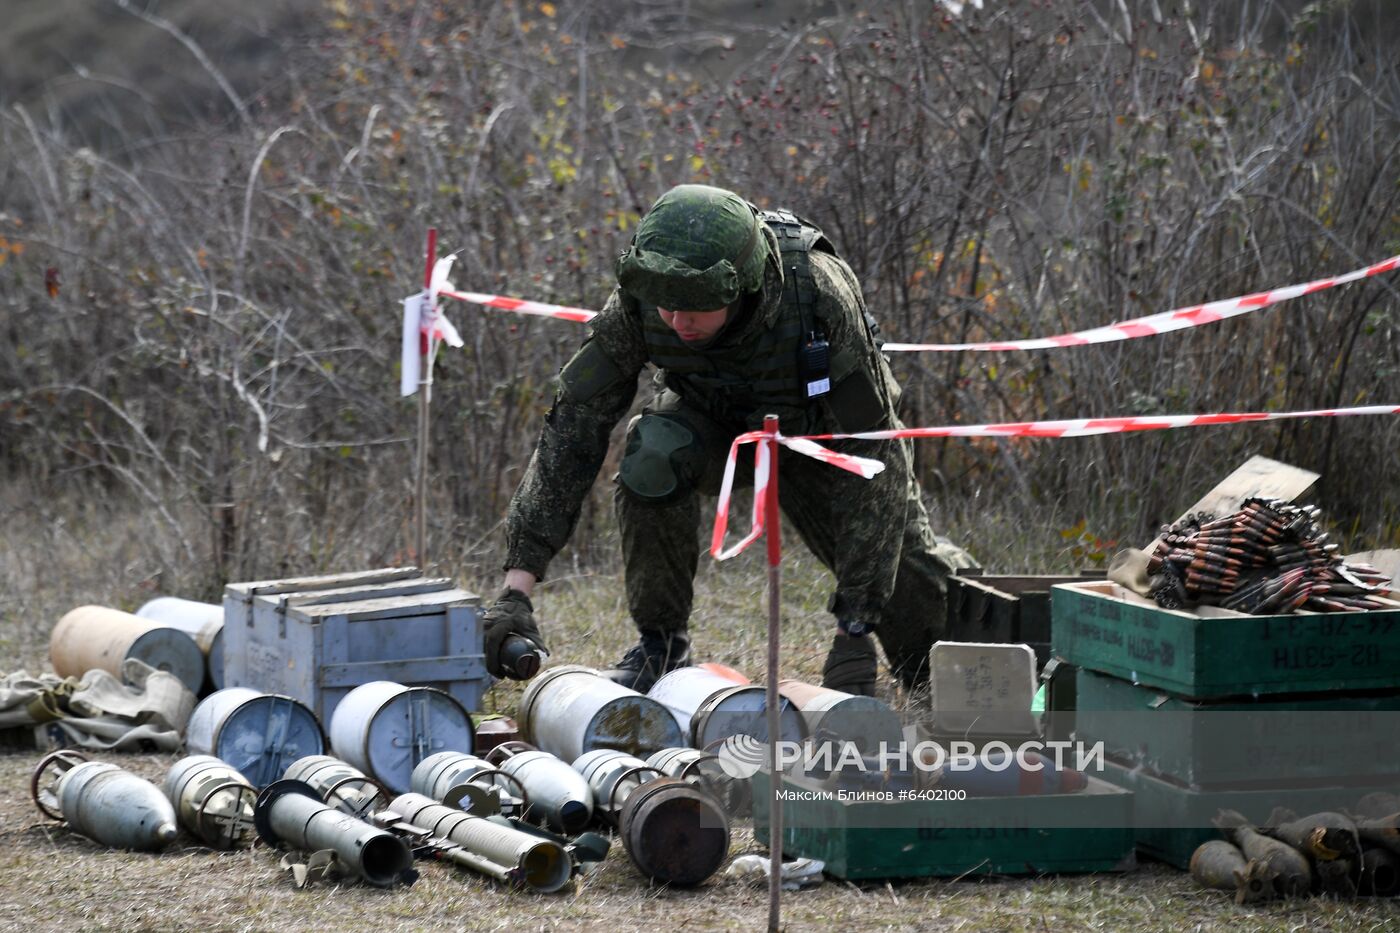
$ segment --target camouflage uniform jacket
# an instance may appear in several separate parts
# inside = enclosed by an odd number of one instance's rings
[[[606,456],[611,431],[630,409],[641,372],[651,361],[645,316],[657,314],[617,288],[593,323],[591,337],[617,372],[589,373],[591,389],[580,393],[571,384],[569,363],[527,471],[507,510],[507,568],[523,569],[543,578],[547,565],[571,535],[584,500]],[[826,474],[830,499],[844,504],[836,513],[838,546],[834,564],[837,588],[830,607],[840,617],[874,623],[893,589],[909,494],[914,494],[908,442],[849,440],[830,443],[831,448],[884,461],[886,469],[870,481],[832,466]],[[850,432],[897,426],[898,387],[868,328],[857,279],[843,260],[824,252],[811,251],[809,268],[816,287],[815,310],[830,343],[832,392],[806,402],[806,411],[780,411],[782,429],[789,434]],[[761,300],[747,318],[736,321],[702,349],[694,349],[720,369],[743,364],[746,347],[797,313],[795,300],[784,300],[783,273],[773,234],[765,228],[772,249]],[[693,397],[693,387],[667,380],[664,369],[657,374],[689,404],[736,434],[759,427],[770,408],[745,397]]]

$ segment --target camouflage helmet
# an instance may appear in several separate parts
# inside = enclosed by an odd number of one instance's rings
[[[761,289],[769,248],[754,210],[744,199],[724,189],[702,185],[680,185],[661,195],[640,223],[630,246],[616,261],[616,275],[621,288],[643,301],[674,311],[713,311],[731,304],[743,293]]]

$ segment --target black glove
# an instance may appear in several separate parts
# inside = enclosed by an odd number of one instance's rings
[[[855,637],[843,633],[835,636],[823,668],[822,686],[859,696],[874,696],[877,671],[877,661],[873,639],[864,636]]]
[[[485,614],[483,620],[484,657],[488,672],[496,678],[528,679],[528,675],[522,677],[511,657],[518,648],[519,642],[511,643],[511,637],[516,636],[536,653],[547,653],[539,630],[534,620],[532,603],[526,593],[507,587]],[[538,659],[532,667],[538,670]]]

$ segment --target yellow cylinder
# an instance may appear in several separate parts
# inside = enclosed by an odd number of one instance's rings
[[[121,678],[123,662],[128,658],[138,659],[156,669],[172,673],[195,693],[205,677],[203,655],[198,646],[188,634],[115,609],[90,605],[76,608],[63,616],[53,630],[50,642],[50,658],[55,671],[61,677],[81,677],[90,670],[101,669]]]

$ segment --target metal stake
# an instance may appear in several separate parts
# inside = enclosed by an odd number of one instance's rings
[[[419,568],[426,568],[428,563],[426,551],[426,494],[429,439],[429,414],[432,361],[430,351],[431,334],[425,334],[420,337],[420,366],[418,404],[418,452],[415,497],[416,529],[414,561]],[[426,261],[424,284],[425,291],[431,288],[433,268],[436,262],[437,234],[436,228],[429,228],[427,232]]]
[[[780,517],[778,493],[778,445],[774,437],[778,433],[779,419],[777,415],[765,415],[764,429],[771,436],[762,442],[768,445],[769,473],[765,497],[765,527],[768,570],[768,639],[766,705],[769,754],[770,788],[769,813],[770,865],[768,930],[780,930],[783,834],[778,740],[780,736],[780,700],[778,692],[780,644]]]

